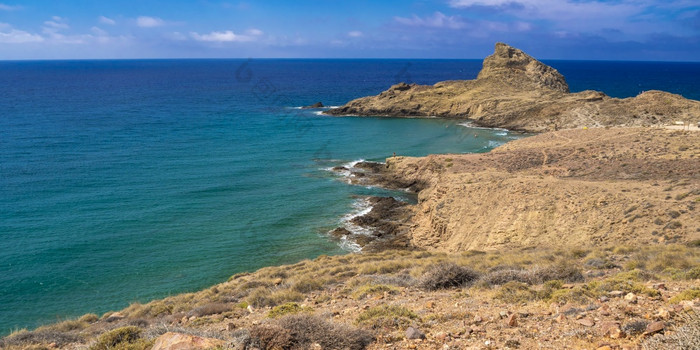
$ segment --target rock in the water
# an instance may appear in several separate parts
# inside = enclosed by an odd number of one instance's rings
[[[405,333],[406,339],[425,339],[426,335],[421,331],[416,328],[412,327],[408,327]]]
[[[223,346],[226,343],[222,340],[210,338],[205,338],[192,335],[170,332],[168,332],[158,337],[152,349],[153,350],[187,350],[210,349]]]
[[[317,102],[315,103],[307,106],[303,106],[302,109],[308,109],[321,108],[326,107],[321,103],[323,102]]]
[[[347,236],[352,235],[352,232],[343,227],[339,227],[331,231],[330,232],[329,234],[334,237],[338,239],[342,238],[343,236]]]

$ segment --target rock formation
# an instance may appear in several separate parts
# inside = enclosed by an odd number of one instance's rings
[[[303,109],[310,109],[321,108],[325,107],[322,102],[316,102],[316,103],[309,105],[301,107]]]
[[[593,91],[569,93],[569,88],[563,76],[553,68],[538,61],[520,50],[497,42],[494,54],[484,60],[482,69],[476,80],[443,81],[431,86],[401,83],[394,85],[378,95],[356,99],[343,106],[324,112],[330,115],[386,116],[397,117],[434,117],[468,119],[481,126],[498,127],[531,132],[539,132],[559,129],[606,126],[636,126],[667,125],[679,120],[700,122],[700,101],[686,99],[682,96],[660,91],[646,91],[633,98],[618,99],[610,97],[601,92]]]

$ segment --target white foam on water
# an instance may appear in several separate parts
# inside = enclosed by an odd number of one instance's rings
[[[353,206],[354,210],[344,216],[341,220],[342,226],[354,234],[363,235],[372,235],[373,231],[370,229],[359,226],[351,222],[354,218],[363,216],[367,214],[372,210],[373,206],[367,198],[363,198],[355,201],[352,206]]]
[[[469,128],[476,129],[495,130],[503,131],[507,133],[503,135],[499,135],[502,136],[507,135],[508,129],[502,128],[496,128],[486,127],[476,126],[470,122],[463,122],[465,123],[461,123],[457,124],[457,125]]]
[[[347,251],[354,252],[356,253],[361,251],[362,247],[358,244],[347,237],[347,235],[344,235],[340,240],[339,244],[340,248]]]

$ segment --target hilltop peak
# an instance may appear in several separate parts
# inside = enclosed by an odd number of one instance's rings
[[[477,80],[494,78],[509,83],[519,84],[525,82],[534,83],[537,87],[546,88],[562,92],[569,93],[569,88],[564,77],[555,69],[542,63],[519,49],[500,42],[495,44],[495,48],[494,53],[484,59],[482,69],[478,75]],[[522,79],[524,74],[526,79]]]

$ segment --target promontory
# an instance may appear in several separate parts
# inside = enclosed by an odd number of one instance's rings
[[[620,99],[610,97],[601,92],[589,90],[571,94],[566,80],[557,70],[542,63],[518,49],[503,43],[496,43],[495,52],[483,61],[483,67],[475,80],[459,80],[439,82],[431,86],[401,83],[394,85],[379,95],[355,99],[343,106],[325,111],[330,115],[410,117],[431,117],[467,119],[480,126],[495,127],[531,132],[587,127],[614,126],[640,126],[667,125],[680,121],[696,123],[700,120],[700,101],[691,100],[675,94],[655,90],[642,92],[637,97]]]

